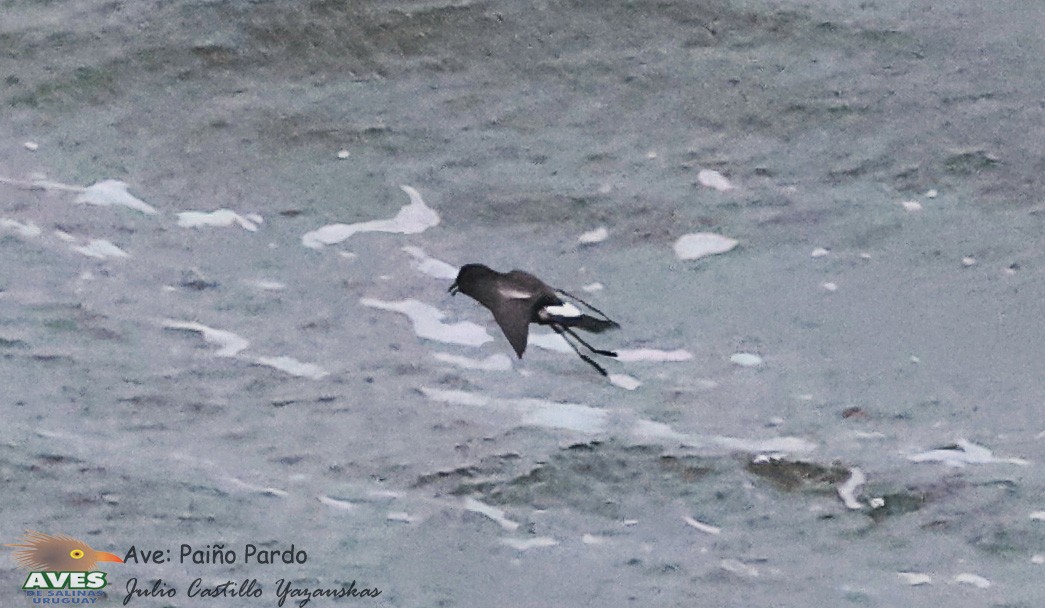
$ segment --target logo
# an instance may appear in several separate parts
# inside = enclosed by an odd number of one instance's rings
[[[114,554],[95,550],[82,541],[65,535],[50,535],[28,530],[21,543],[6,545],[19,548],[13,556],[19,566],[30,571],[22,587],[26,595],[34,598],[34,603],[92,603],[104,594],[101,590],[107,586],[106,573],[94,570],[97,562],[113,562],[122,563],[123,559]]]

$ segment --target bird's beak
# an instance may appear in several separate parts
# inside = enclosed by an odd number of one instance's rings
[[[452,295],[456,295],[458,293],[459,289],[458,282],[455,280],[448,290],[448,292],[452,294]]]
[[[109,562],[113,562],[122,563],[125,561],[118,556],[114,554],[105,552],[97,552],[95,556],[96,561]]]

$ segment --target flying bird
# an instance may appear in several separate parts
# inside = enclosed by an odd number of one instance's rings
[[[492,312],[495,320],[520,359],[526,349],[529,323],[549,326],[564,339],[579,356],[603,375],[607,375],[607,371],[566,337],[571,336],[592,353],[609,357],[617,357],[615,352],[594,348],[575,333],[574,328],[596,333],[619,327],[617,323],[586,302],[560,289],[552,288],[530,273],[518,270],[502,274],[482,264],[466,264],[460,269],[456,279],[448,291],[454,295],[459,292],[470,296]],[[561,294],[581,304],[602,317],[598,318],[581,312],[575,305],[562,299]]]
[[[22,567],[35,572],[91,572],[97,562],[123,562],[122,558],[114,554],[95,550],[82,541],[65,535],[49,535],[34,531],[27,531],[23,540],[24,544],[11,544],[6,546],[22,548],[14,554],[15,561]]]

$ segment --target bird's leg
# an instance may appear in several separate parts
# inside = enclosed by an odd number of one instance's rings
[[[602,376],[608,376],[607,371],[600,365],[592,359],[583,353],[564,335],[564,331],[574,335],[569,329],[557,324],[551,324],[550,327],[558,334],[563,337],[564,341],[570,346],[579,357],[597,370]]]
[[[571,328],[563,326],[563,330],[568,333],[584,346],[592,353],[614,358],[618,356],[616,352],[598,349],[593,347],[574,332]]]

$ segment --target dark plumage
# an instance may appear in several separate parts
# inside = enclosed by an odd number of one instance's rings
[[[596,333],[619,327],[618,324],[584,301],[563,291],[551,287],[530,273],[518,270],[505,273],[497,272],[482,264],[467,264],[461,268],[456,279],[448,290],[455,295],[458,291],[473,298],[492,312],[496,321],[517,354],[521,358],[526,349],[529,323],[535,323],[548,326],[561,335],[580,357],[605,376],[607,371],[582,352],[565,335],[570,335],[594,354],[616,357],[616,352],[595,349],[573,332],[574,328]],[[581,312],[561,298],[560,294],[577,301],[603,317],[598,318]]]

